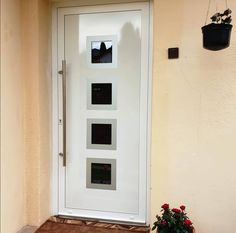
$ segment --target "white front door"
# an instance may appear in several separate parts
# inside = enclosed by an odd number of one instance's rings
[[[149,3],[134,3],[84,7],[58,8],[58,53],[57,58],[58,74],[58,121],[59,143],[58,154],[60,154],[59,161],[59,214],[64,215],[111,220],[145,223],[147,215],[147,150],[148,90],[149,76],[148,72],[149,48]]]

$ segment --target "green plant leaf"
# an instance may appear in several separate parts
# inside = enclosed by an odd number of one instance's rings
[[[223,15],[227,16],[232,13],[232,12],[229,8],[225,10],[223,14]]]
[[[233,21],[232,20],[231,16],[229,16],[224,19],[222,19],[222,23],[229,24]]]

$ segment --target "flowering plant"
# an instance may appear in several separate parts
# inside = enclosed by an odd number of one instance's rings
[[[232,20],[231,15],[232,11],[230,9],[226,9],[223,13],[218,12],[216,13],[211,17],[212,23],[216,23],[220,24],[218,23],[225,24],[230,24]]]
[[[157,229],[159,233],[193,233],[193,225],[192,223],[187,216],[186,212],[185,211],[186,207],[182,204],[179,209],[177,208],[170,209],[168,204],[163,204],[161,207],[162,216],[156,215],[157,221],[154,222],[152,229],[153,230]]]

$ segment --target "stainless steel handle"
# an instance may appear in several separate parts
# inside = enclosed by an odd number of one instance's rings
[[[59,155],[63,157],[63,165],[65,168],[66,164],[66,146],[67,148],[66,141],[66,62],[64,59],[62,62],[62,70],[58,72],[58,73],[62,75],[62,85],[63,105],[63,153],[59,153]]]

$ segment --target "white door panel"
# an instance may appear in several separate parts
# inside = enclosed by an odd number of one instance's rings
[[[59,211],[62,214],[125,221],[146,222],[147,164],[147,152],[148,70],[148,3],[130,4],[91,7],[63,8],[58,10],[58,63],[60,67],[61,60],[66,60],[66,119],[66,132],[63,131],[63,124],[59,124],[59,136],[60,142],[59,150],[63,151],[63,132],[66,136],[66,168],[60,161],[59,188]],[[59,117],[63,119],[62,88],[59,84]]]

